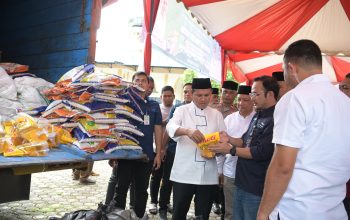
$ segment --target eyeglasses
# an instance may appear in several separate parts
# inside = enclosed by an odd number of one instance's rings
[[[345,85],[339,85],[339,88],[343,90],[349,90],[350,89],[349,86]]]
[[[258,92],[253,92],[249,93],[249,95],[251,98],[260,96],[262,94],[266,94],[266,92],[256,93]]]

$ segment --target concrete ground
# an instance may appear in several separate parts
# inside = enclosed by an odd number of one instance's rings
[[[100,161],[94,163],[94,171],[100,174],[99,176],[91,178],[97,181],[95,185],[80,185],[78,181],[72,180],[71,174],[72,170],[53,171],[49,172],[37,173],[32,175],[31,190],[30,200],[26,201],[19,201],[0,204],[0,220],[12,220],[47,219],[52,216],[60,217],[69,212],[82,209],[97,209],[97,204],[104,201],[109,178],[112,170],[106,161]],[[220,217],[212,213],[209,220],[220,219]],[[188,214],[190,216],[194,215],[193,203]],[[158,216],[154,216],[148,213],[149,219],[158,219]],[[171,220],[171,214],[167,215]]]

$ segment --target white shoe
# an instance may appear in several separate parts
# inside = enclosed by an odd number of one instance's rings
[[[155,215],[159,212],[158,211],[157,204],[152,203],[150,204],[149,213]]]

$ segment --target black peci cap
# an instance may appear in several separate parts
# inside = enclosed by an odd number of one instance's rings
[[[217,88],[212,88],[212,94],[214,94],[218,95],[219,93],[219,89]]]
[[[211,88],[211,86],[210,79],[208,78],[194,78],[192,84],[192,89],[207,89]]]
[[[236,82],[232,81],[224,81],[222,85],[222,89],[223,88],[231,90],[237,90],[238,86],[238,84]]]
[[[272,77],[276,79],[278,81],[285,81],[284,78],[284,73],[280,71],[276,72],[274,72],[272,73]]]
[[[238,94],[244,94],[249,95],[251,92],[251,86],[244,85],[240,85],[238,88]]]

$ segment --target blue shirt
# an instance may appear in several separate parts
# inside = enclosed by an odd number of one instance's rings
[[[249,147],[253,159],[246,159],[239,156],[237,161],[236,174],[235,185],[247,192],[251,193],[257,196],[262,196],[267,169],[270,163],[274,150],[274,144],[272,143],[273,131],[274,124],[273,117],[275,106],[260,111],[255,114],[251,121],[247,131],[242,137],[244,147]]]
[[[158,102],[152,100],[146,99],[145,101],[137,100],[138,103],[144,115],[143,116],[142,114],[143,120],[145,115],[149,115],[149,125],[146,125],[143,123],[136,124],[137,128],[145,135],[142,137],[136,137],[140,144],[140,147],[142,147],[143,151],[148,157],[150,160],[154,160],[153,144],[154,130],[154,126],[157,125],[162,125],[162,117]]]

